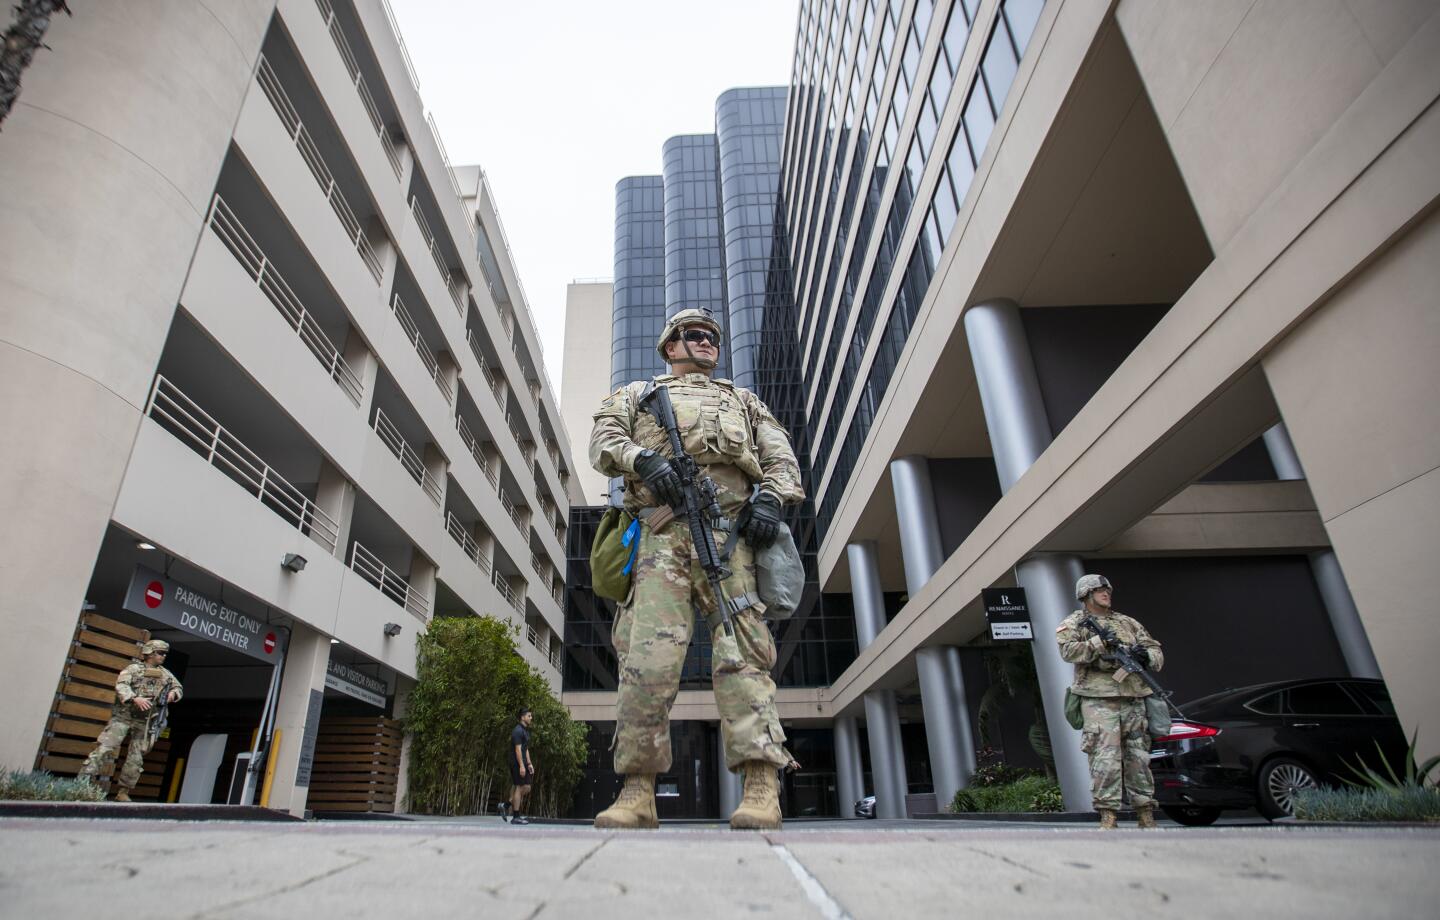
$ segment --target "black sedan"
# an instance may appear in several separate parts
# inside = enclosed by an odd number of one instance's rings
[[[1309,679],[1278,682],[1222,691],[1181,706],[1187,719],[1174,721],[1171,732],[1152,744],[1151,763],[1159,806],[1170,818],[1186,825],[1212,824],[1223,810],[1255,808],[1271,820],[1292,815],[1295,790],[1356,779],[1349,767],[1363,761],[1383,773],[1376,744],[1397,773],[1403,771],[1409,748],[1383,681],[1352,679]]]

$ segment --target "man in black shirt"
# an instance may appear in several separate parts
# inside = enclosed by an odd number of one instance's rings
[[[522,812],[523,803],[531,788],[535,774],[535,769],[529,753],[529,727],[534,719],[530,708],[522,708],[518,715],[518,723],[511,732],[510,751],[506,754],[509,764],[512,786],[509,803],[502,803],[502,819],[508,819],[510,823],[524,825],[529,823]]]

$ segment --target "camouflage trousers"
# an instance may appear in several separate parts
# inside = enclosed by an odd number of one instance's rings
[[[708,613],[715,611],[715,600],[702,568],[695,562],[690,533],[684,520],[673,520],[657,534],[643,526],[631,597],[617,612],[612,637],[619,661],[619,681],[614,748],[614,770],[621,775],[668,772],[673,761],[668,716],[677,692],[691,636],[695,609]],[[775,685],[769,673],[776,662],[776,645],[758,604],[732,616],[734,636],[726,636],[722,628],[712,632],[712,684],[719,713],[727,767],[733,771],[746,761],[765,761],[781,767],[790,761],[774,705]],[[756,592],[753,552],[743,539],[736,546],[729,563],[734,574],[722,584],[731,599]],[[716,532],[717,545],[723,545],[725,533]]]
[[[1142,698],[1114,697],[1083,697],[1082,702],[1083,725],[1082,748],[1088,755],[1092,781],[1092,799],[1094,808],[1116,810],[1122,806],[1123,791],[1128,790],[1132,807],[1154,804],[1154,784],[1149,762],[1150,742],[1145,706]]]
[[[80,771],[81,776],[94,777],[110,768],[115,762],[119,749],[128,735],[132,739],[127,755],[118,775],[118,783],[127,789],[134,789],[143,771],[143,760],[150,746],[146,737],[147,720],[128,718],[122,715],[113,715],[98,739],[98,745],[87,758]]]

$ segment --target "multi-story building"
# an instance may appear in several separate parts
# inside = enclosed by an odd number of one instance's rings
[[[3,494],[5,570],[27,586],[0,602],[0,620],[18,654],[0,764],[73,773],[105,719],[115,676],[145,632],[172,642],[168,665],[187,687],[141,790],[161,799],[236,801],[231,769],[255,752],[251,799],[284,809],[391,810],[406,769],[394,723],[416,674],[415,641],[435,615],[493,614],[517,625],[522,656],[558,686],[565,524],[576,490],[568,439],[494,202],[479,168],[452,169],[424,108],[385,0],[283,0],[212,8],[177,2],[134,8],[83,2],[53,24],[0,140],[4,198],[0,377],[6,392]],[[372,750],[349,765],[315,755],[317,732],[324,751]]]
[[[1383,676],[1401,721],[1431,753],[1440,734],[1427,652],[1440,637],[1424,610],[1426,563],[1440,543],[1440,437],[1427,356],[1437,350],[1436,101],[1440,21],[1433,4],[1107,2],[1103,0],[803,0],[801,7],[772,234],[783,242],[800,367],[798,440],[807,447],[818,588],[852,611],[856,657],[820,687],[781,687],[779,709],[786,726],[814,730],[835,808],[873,790],[882,816],[941,806],[968,780],[982,738],[1014,761],[1052,757],[1070,809],[1089,807],[1088,780],[1078,738],[1063,722],[1060,700],[1070,675],[1048,636],[1074,605],[1073,582],[1082,571],[1102,571],[1116,583],[1118,608],[1140,617],[1168,649],[1165,679],[1181,700],[1228,686],[1292,677]],[[981,589],[1024,587],[1036,640],[1018,646],[989,640]],[[1035,669],[1034,689],[996,709],[990,673],[1019,647]],[[606,719],[605,698],[570,691],[564,698],[588,718]],[[682,690],[677,719],[708,719],[701,693]]]
[[[588,442],[594,413],[603,394],[610,392],[610,368],[606,359],[613,326],[612,317],[613,283],[606,279],[577,279],[567,286],[563,369],[561,387],[561,411],[570,439],[569,450],[578,465],[576,471],[583,504],[603,504],[607,499],[607,480],[588,465]]]

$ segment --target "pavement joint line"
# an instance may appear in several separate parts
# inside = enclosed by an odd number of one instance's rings
[[[800,884],[806,896],[826,920],[853,920],[850,916],[835,900],[824,887],[784,845],[779,843],[771,843],[771,849],[787,866]]]
[[[579,860],[564,873],[563,878],[568,881],[586,862],[610,842],[613,837],[607,836],[597,845],[584,854]]]

